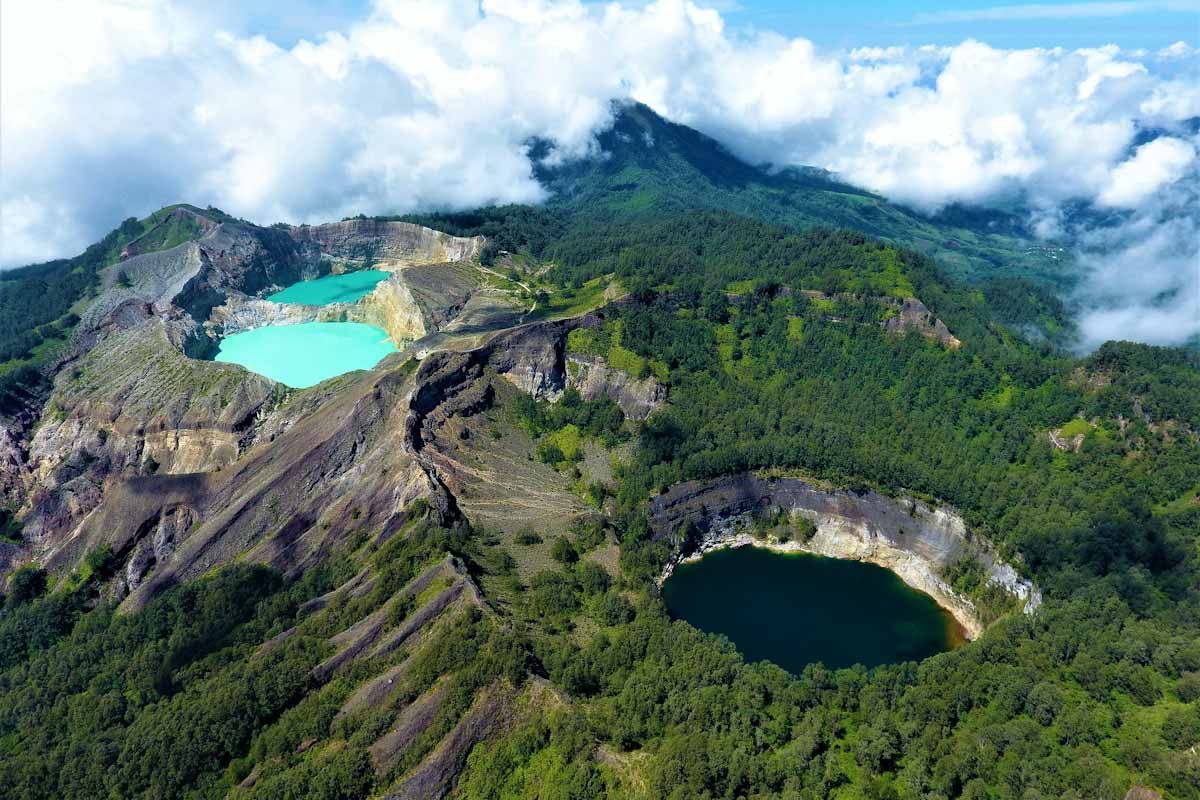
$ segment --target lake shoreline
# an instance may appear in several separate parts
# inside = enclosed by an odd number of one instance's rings
[[[656,581],[659,590],[678,566],[699,561],[712,552],[749,546],[782,554],[800,553],[875,564],[896,574],[907,586],[928,596],[954,620],[963,642],[974,641],[982,632],[984,627],[971,601],[955,593],[951,587],[934,575],[928,564],[914,564],[921,559],[910,552],[888,547],[861,548],[859,541],[849,542],[843,536],[821,527],[808,544],[795,541],[773,542],[756,538],[743,528],[728,526],[716,530],[704,539],[696,550],[684,557],[676,556],[669,560]]]

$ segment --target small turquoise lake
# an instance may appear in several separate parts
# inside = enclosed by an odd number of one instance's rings
[[[269,326],[235,334],[222,339],[214,361],[239,364],[254,372],[294,388],[305,388],[348,371],[371,368],[396,349],[383,329],[368,324],[351,322],[332,322]]]
[[[269,295],[266,299],[274,302],[313,305],[326,305],[334,303],[352,302],[370,293],[378,283],[387,278],[389,273],[378,270],[364,270],[336,275],[330,275],[320,278],[296,283],[279,292]]]
[[[769,660],[797,675],[808,663],[821,662],[830,669],[862,664],[868,667],[925,658],[952,649],[964,641],[955,619],[930,597],[907,586],[897,575],[877,565],[805,554],[783,554],[748,546],[711,552],[697,561],[679,565],[662,586],[662,596],[670,614],[704,631],[727,636],[748,661]]]

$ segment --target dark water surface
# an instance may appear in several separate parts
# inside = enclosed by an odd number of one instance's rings
[[[769,660],[796,674],[807,664],[819,661],[834,669],[860,663],[868,666],[922,659],[961,644],[961,633],[954,619],[928,596],[907,586],[899,577],[885,568],[865,563],[804,554],[782,554],[750,546],[711,552],[698,561],[678,566],[661,590],[670,613],[702,630],[727,636],[748,661]]]

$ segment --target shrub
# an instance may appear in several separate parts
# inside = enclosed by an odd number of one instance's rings
[[[530,603],[535,613],[544,617],[562,617],[567,616],[579,609],[578,586],[571,577],[560,571],[546,570],[534,576],[530,585]]]
[[[624,624],[632,620],[634,616],[634,611],[628,600],[616,590],[610,589],[602,595],[598,596],[593,603],[592,610],[593,616],[604,625],[613,626]]]
[[[603,544],[607,540],[607,535],[604,520],[598,517],[586,517],[577,520],[572,526],[571,530],[574,537],[576,548],[581,552],[586,552]]]
[[[1180,699],[1185,702],[1192,702],[1200,698],[1200,672],[1187,672],[1181,677],[1177,683],[1176,689]]]
[[[810,542],[817,532],[817,527],[814,521],[805,516],[797,515],[792,524],[794,531],[793,538],[797,541],[804,543]]]
[[[542,537],[531,529],[526,528],[518,531],[515,537],[516,543],[522,545],[533,545],[541,543],[543,541]]]
[[[554,443],[550,441],[544,441],[538,445],[537,452],[537,459],[543,463],[554,465],[564,461],[565,457],[561,449]]]

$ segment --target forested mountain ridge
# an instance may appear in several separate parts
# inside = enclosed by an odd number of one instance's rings
[[[1080,358],[1017,335],[1023,322],[1057,313],[1017,280],[998,295],[952,277],[943,261],[857,231],[834,230],[818,210],[877,201],[813,175],[773,177],[714,152],[703,136],[655,127],[634,108],[614,130],[630,137],[650,129],[667,153],[633,151],[553,176],[561,197],[546,208],[513,207],[410,218],[442,232],[359,218],[307,229],[265,228],[194,209],[163,213],[108,243],[94,264],[125,262],[76,295],[78,320],[62,363],[47,360],[49,396],[19,397],[32,421],[0,428],[7,579],[0,615],[0,794],[13,797],[912,798],[1123,798],[1135,786],[1162,797],[1200,797],[1200,361],[1193,352],[1116,341]],[[835,670],[814,663],[795,676],[767,662],[747,664],[731,644],[667,615],[654,581],[689,544],[688,531],[656,531],[649,506],[675,485],[751,473],[883,499],[913,497],[958,516],[1045,595],[1029,614],[970,557],[950,565],[939,577],[987,623],[978,640],[921,662]],[[421,320],[422,336],[379,364],[299,391],[199,356],[231,309],[264,302],[255,295],[336,264],[340,270],[379,266],[431,276],[382,286],[390,319]],[[773,209],[807,180],[812,194],[789,221],[722,206],[746,193]],[[470,317],[481,298],[511,302],[509,316]],[[696,206],[697,174],[720,202]],[[193,242],[189,213],[216,224]],[[918,301],[930,316],[902,318],[906,301]],[[426,288],[420,308],[399,290]]]
[[[1071,282],[1069,255],[1060,244],[1036,242],[1018,216],[954,206],[931,218],[837,180],[833,175],[816,168],[775,170],[745,163],[716,141],[688,127],[669,122],[642,104],[616,105],[612,126],[597,136],[598,154],[535,170],[538,178],[554,193],[547,206],[577,213],[599,213],[623,218],[699,209],[720,209],[796,228],[823,226],[851,229],[908,247],[934,259],[956,277],[974,282],[1010,277],[1030,279],[1042,285],[1063,287]],[[536,158],[548,149],[544,143],[531,154]]]

